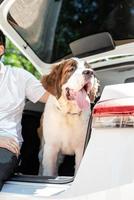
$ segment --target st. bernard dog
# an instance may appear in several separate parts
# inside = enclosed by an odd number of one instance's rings
[[[43,77],[42,82],[44,87],[50,94],[46,104],[42,119],[40,128],[38,129],[39,135],[42,128],[43,132],[42,144],[40,154],[40,175],[49,176],[57,176],[58,166],[57,161],[60,154],[75,155],[75,173],[80,165],[81,158],[82,159],[85,140],[87,129],[88,122],[90,115],[90,104],[94,99],[96,95],[98,88],[98,82],[94,75],[94,72],[91,68],[88,63],[77,58],[71,58],[54,65],[52,70],[50,74]]]

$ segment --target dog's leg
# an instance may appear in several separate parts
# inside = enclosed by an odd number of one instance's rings
[[[43,174],[41,175],[46,176],[57,176],[57,163],[58,149],[56,149],[54,145],[52,147],[52,145],[50,146],[46,144],[44,145],[43,158],[42,162]]]
[[[83,157],[83,147],[82,149],[80,148],[76,150],[75,153],[75,175],[80,165],[82,157]]]
[[[43,147],[42,147],[39,152],[38,156],[40,165],[39,166],[39,170],[38,175],[41,176],[43,172],[42,162],[43,156]]]

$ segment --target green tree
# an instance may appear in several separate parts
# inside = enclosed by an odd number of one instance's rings
[[[3,63],[6,65],[9,65],[13,67],[18,67],[23,68],[30,72],[34,75],[39,79],[40,78],[40,74],[39,73],[36,69],[26,57],[15,47],[11,41],[7,39],[6,44],[6,51],[5,55],[3,59]]]

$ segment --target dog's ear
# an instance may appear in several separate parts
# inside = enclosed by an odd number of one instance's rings
[[[94,80],[94,84],[92,90],[90,92],[89,96],[91,103],[95,103],[94,102],[97,97],[99,97],[100,83],[99,81],[95,76]]]
[[[58,98],[61,96],[61,86],[60,82],[62,73],[63,65],[63,63],[59,63],[61,64],[57,64],[53,66],[53,69],[50,74],[46,75],[42,77],[41,82],[44,88],[50,93]]]

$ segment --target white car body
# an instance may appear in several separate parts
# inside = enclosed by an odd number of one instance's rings
[[[133,127],[119,128],[112,128],[110,127],[104,128],[92,126],[92,135],[86,149],[78,171],[75,177],[57,177],[49,182],[44,183],[24,181],[7,181],[4,186],[0,194],[0,199],[34,199],[71,199],[110,200],[117,199],[119,200],[134,199],[134,158],[133,154],[134,150],[134,134]],[[134,99],[134,83],[123,84],[118,84],[127,77],[119,76],[118,80],[114,71],[112,75],[110,69],[114,69],[114,65],[119,63],[120,65],[126,63],[124,67],[126,69],[127,65],[134,62],[134,42],[130,43],[121,45],[110,51],[88,56],[81,58],[91,63],[93,68],[98,70],[98,75],[103,79],[99,81],[102,82],[101,95],[100,101],[104,101],[113,98],[130,98]],[[15,1],[16,0],[5,0],[0,5],[0,28],[5,34],[21,51],[32,63],[40,73],[48,73],[50,69],[51,65],[42,61],[32,50],[7,21],[7,15],[9,10]],[[105,76],[113,76],[110,84],[107,87],[105,81],[103,84],[104,72],[105,70]],[[134,72],[134,68],[127,72],[129,76]],[[117,86],[113,84],[114,77],[115,78]],[[110,59],[118,56],[116,59]],[[107,66],[107,68],[103,69]]]

